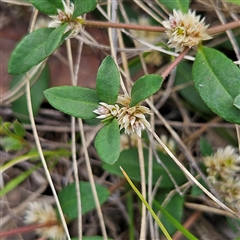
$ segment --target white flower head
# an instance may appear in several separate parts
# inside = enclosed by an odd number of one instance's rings
[[[81,21],[82,19],[81,17],[73,18],[72,16],[74,11],[74,7],[73,3],[70,3],[70,6],[68,7],[65,2],[66,1],[62,0],[63,5],[64,7],[64,11],[58,9],[58,15],[56,16],[49,16],[54,20],[49,23],[48,27],[53,28],[57,28],[61,26],[63,24],[67,22],[68,24],[67,29],[66,27],[65,33],[71,31],[69,37],[73,37],[75,36],[81,31],[82,27]]]
[[[46,203],[32,202],[29,205],[28,209],[26,212],[24,222],[27,224],[40,224],[57,223],[54,225],[48,226],[36,229],[37,234],[47,239],[61,240],[65,240],[66,236],[63,228],[61,224],[58,220],[57,217],[56,212],[52,206]]]
[[[107,120],[112,118],[116,118],[120,126],[120,130],[124,128],[126,134],[137,133],[141,138],[141,131],[145,129],[145,128],[149,128],[150,126],[149,122],[145,119],[145,115],[143,114],[151,114],[149,108],[142,106],[138,105],[131,107],[129,107],[130,101],[131,103],[131,98],[127,95],[119,95],[117,99],[117,104],[113,105],[110,105],[101,101],[99,107],[95,110],[93,112],[99,115],[97,118]]]
[[[190,48],[198,45],[201,41],[211,39],[211,36],[208,35],[206,31],[209,25],[205,25],[204,22],[205,19],[200,20],[200,16],[196,16],[196,12],[194,11],[189,10],[187,14],[182,13],[180,10],[173,10],[173,15],[170,15],[170,17],[168,21],[163,21],[162,23],[163,25],[166,29],[166,33],[169,39],[168,43],[170,47],[175,48],[176,53],[177,52],[182,51],[185,47],[189,47]]]
[[[117,104],[113,105],[110,105],[106,103],[102,102],[98,103],[100,104],[98,108],[96,110],[92,111],[100,116],[96,117],[100,119],[105,119],[110,117],[113,116],[111,117],[116,117],[119,111],[119,106]]]
[[[225,147],[227,148],[219,148],[216,153],[210,156],[208,156],[204,158],[204,162],[207,167],[207,171],[208,175],[212,177],[212,181],[214,178],[219,179],[219,178],[224,179],[228,178],[229,176],[233,176],[237,173],[236,172],[240,171],[240,155],[237,154],[235,149],[230,146]]]
[[[134,133],[136,132],[141,138],[141,131],[145,129],[146,128],[150,128],[150,124],[149,123],[146,119],[144,114],[151,114],[150,110],[146,107],[142,106],[135,106],[133,107],[122,107],[119,112],[118,118],[118,122],[120,126],[120,129],[125,129],[125,133],[130,134]]]

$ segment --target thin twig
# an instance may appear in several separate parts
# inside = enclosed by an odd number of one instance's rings
[[[238,214],[233,211],[220,201],[212,194],[201,184],[196,179],[184,166],[172,153],[161,140],[154,131],[150,128],[149,129],[148,129],[152,135],[153,134],[154,137],[163,148],[174,161],[180,168],[185,174],[188,177],[202,190],[214,201],[220,206],[227,211],[235,216],[238,216]]]
[[[100,225],[104,240],[106,240],[108,239],[105,225],[101,208],[97,193],[95,184],[91,167],[90,159],[89,158],[88,151],[86,145],[86,141],[83,126],[82,120],[80,119],[78,119],[79,126],[80,128],[80,132],[82,143],[85,159],[87,169],[89,180],[91,187],[96,208],[100,223]]]
[[[141,192],[144,199],[146,199],[146,181],[144,161],[143,150],[142,141],[141,137],[138,136],[137,138],[138,146],[139,165],[140,167],[141,185]],[[146,235],[146,208],[143,202],[142,204],[142,209],[141,226],[140,235],[140,239],[145,239]]]
[[[61,207],[55,188],[49,171],[44,157],[41,145],[39,139],[37,131],[35,124],[32,108],[31,97],[30,89],[30,85],[29,81],[27,81],[26,86],[26,91],[27,103],[30,121],[32,128],[33,133],[38,151],[47,179],[53,194],[59,213],[60,218],[62,222],[63,226],[64,229],[68,240],[71,240],[71,238],[69,234],[68,229],[63,212],[62,211]]]
[[[78,171],[78,166],[76,156],[76,146],[75,127],[75,117],[71,117],[71,137],[72,141],[71,146],[72,157],[73,165],[73,171],[74,175],[75,185],[77,200],[78,221],[78,236],[79,240],[83,239],[82,238],[82,215],[81,196],[79,180]],[[71,44],[70,39],[67,39],[66,43],[68,59],[70,73],[71,79],[73,85],[76,85],[76,79],[74,75],[73,64],[72,53],[71,48]]]

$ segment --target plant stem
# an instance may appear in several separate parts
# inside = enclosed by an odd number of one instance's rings
[[[189,51],[191,49],[187,47],[186,47],[173,62],[167,67],[161,75],[164,79],[170,74],[170,73],[179,63]]]
[[[6,231],[0,232],[0,238],[7,237],[5,236],[10,236],[18,234],[20,234],[32,231],[38,228],[48,227],[57,225],[60,223],[56,221],[50,221],[52,222],[48,222],[43,224],[35,224],[22,227],[16,228],[17,229],[13,229]]]
[[[171,237],[160,220],[155,213],[151,207],[148,203],[145,198],[143,198],[142,194],[140,192],[133,183],[127,174],[121,166],[120,167],[120,168],[124,176],[134,191],[138,196],[144,204],[151,214],[156,222],[157,222],[158,225],[168,240],[169,240],[173,239]]]
[[[116,23],[110,22],[94,21],[84,20],[81,19],[80,21],[83,26],[87,27],[91,27],[108,28],[125,29],[142,31],[159,32],[164,32],[166,29],[164,27],[158,26],[143,26],[135,24]]]
[[[220,33],[225,31],[228,30],[235,28],[240,27],[240,21],[238,20],[239,21],[235,21],[225,24],[213,27],[208,29],[207,32],[210,35],[212,35]]]
[[[139,164],[140,168],[141,184],[141,190],[143,198],[146,199],[146,181],[144,161],[143,150],[142,141],[141,137],[138,136],[137,140],[138,142],[138,148]],[[141,224],[140,239],[145,239],[146,233],[146,208],[143,202],[142,203],[142,211]]]

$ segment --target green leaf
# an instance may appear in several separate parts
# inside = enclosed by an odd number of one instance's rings
[[[157,92],[160,88],[162,84],[163,80],[163,78],[159,75],[153,74],[149,74],[151,75],[145,75],[137,80],[134,84],[132,88],[131,94],[131,98],[130,107],[134,106],[152,95]]]
[[[26,72],[32,67],[38,64],[48,57],[48,56],[45,51],[45,46],[47,42],[49,35],[56,29],[50,28],[41,28],[31,33],[24,37],[16,47],[12,53],[9,61],[8,70],[9,74],[18,75]]]
[[[14,120],[13,126],[15,134],[20,137],[24,137],[26,133],[26,132],[22,124],[21,124],[16,120],[15,122]]]
[[[63,211],[67,216],[69,220],[72,220],[78,218],[77,203],[76,188],[75,183],[71,183],[73,184],[70,184],[60,191],[58,195],[61,206]],[[91,186],[89,182],[82,182],[81,180],[80,185],[81,200],[82,206],[82,214],[84,214],[90,211],[91,210],[95,209],[95,203],[91,188]],[[99,201],[101,204],[107,200],[110,194],[110,193],[107,188],[104,187],[98,184],[94,184],[96,185],[96,189],[98,196]]]
[[[234,100],[234,104],[232,104],[240,110],[240,94],[238,95],[237,96]]]
[[[202,156],[204,157],[212,155],[214,152],[212,147],[208,141],[204,138],[201,138],[200,141],[200,148]]]
[[[31,0],[32,3],[34,7],[38,9],[39,11],[48,15],[56,15],[58,9],[63,10],[64,10],[64,6],[63,5],[62,0]]]
[[[33,115],[36,116],[43,101],[44,97],[43,91],[46,90],[49,84],[50,78],[50,72],[48,67],[45,67],[42,72],[38,79],[31,88],[31,97],[32,103]],[[12,103],[12,109],[15,115],[23,122],[28,123],[29,121],[29,116],[26,97],[26,96],[25,92],[24,94],[14,101]],[[23,75],[18,75],[13,77],[11,84],[11,88],[12,88],[25,76]]]
[[[62,44],[63,40],[64,33],[68,25],[68,23],[66,23],[62,25],[54,30],[49,36],[47,40],[47,42],[45,46],[45,51],[47,55],[49,55],[51,54]]]
[[[198,110],[204,113],[212,113],[212,112],[203,101],[193,84],[191,73],[192,67],[187,61],[182,61],[177,67],[177,69],[174,86],[175,84],[175,86],[189,83],[193,85],[191,85],[187,86],[179,91],[180,95],[188,102]]]
[[[176,9],[176,10],[180,10],[184,13],[187,13],[189,8],[189,2],[191,1],[187,0],[158,0],[160,3],[167,7],[171,10]]]
[[[108,164],[112,164],[117,161],[120,154],[121,149],[120,146],[120,133],[117,120],[113,118],[112,122],[106,125],[97,133],[94,144],[98,154],[102,161],[108,163]]]
[[[5,150],[7,152],[13,150],[11,151],[20,150],[23,148],[23,145],[20,139],[18,139],[11,137],[3,137],[1,140],[1,144]]]
[[[240,111],[233,104],[235,99],[240,93],[240,83],[239,79],[240,73],[240,69],[229,59],[225,55],[218,51],[210,48],[202,47],[198,50],[195,61],[193,65],[193,79],[197,90],[204,101],[212,111],[220,116],[226,120],[235,123],[240,124]]]
[[[180,195],[175,194],[170,200],[166,207],[162,207],[159,203],[158,199],[153,201],[153,205],[157,207],[158,209],[162,214],[161,220],[164,225],[168,231],[170,233],[174,233],[176,228],[177,229],[185,236],[189,239],[192,240],[197,240],[197,238],[193,235],[181,224],[180,223],[183,215],[183,211],[184,197],[178,196]]]
[[[131,179],[140,182],[141,180],[139,164],[139,159],[138,152],[136,148],[132,148],[130,149],[122,151],[117,162],[112,165],[105,163],[102,164],[103,168],[107,171],[122,177],[122,173],[120,169],[120,166],[126,171]],[[179,168],[169,156],[159,152],[158,155],[161,160],[169,170],[176,182],[180,185],[186,182],[187,180],[185,176]],[[162,179],[160,187],[165,188],[175,188],[171,180],[166,172],[161,165],[157,162],[155,158],[153,158],[153,167],[152,171],[153,179],[153,185],[156,183],[160,176],[162,176]],[[147,149],[144,149],[145,172],[148,173],[148,155],[149,153]],[[146,178],[147,180],[147,175]]]
[[[98,2],[97,0],[75,0],[74,3],[74,9],[73,18],[75,18],[84,14],[88,12],[90,12],[94,10],[95,9]]]
[[[96,82],[96,89],[99,96],[101,102],[104,102],[110,104],[115,104],[117,99],[120,87],[120,75],[117,67],[112,57],[108,56],[102,61],[102,62],[98,70]]]
[[[93,113],[93,111],[98,108],[99,99],[97,94],[95,90],[92,89],[75,86],[61,86],[59,87],[55,87],[48,89],[44,92],[45,96],[49,102],[52,106],[60,111],[75,117],[84,119],[88,119],[95,118],[97,114]]]

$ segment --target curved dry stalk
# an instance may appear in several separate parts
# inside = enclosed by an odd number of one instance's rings
[[[86,165],[90,183],[96,207],[97,213],[99,218],[101,229],[103,236],[104,240],[108,240],[106,229],[100,204],[97,193],[94,180],[89,157],[88,152],[86,145],[86,141],[84,132],[83,128],[83,124],[81,119],[78,119],[78,121],[80,129],[80,133],[82,141],[83,150],[84,152]]]
[[[143,152],[142,140],[141,137],[137,136],[138,149],[139,163],[140,168],[141,184],[141,193],[144,199],[148,199],[146,197],[146,183],[145,168]],[[140,235],[140,239],[145,239],[146,237],[146,207],[144,203],[142,201],[142,209],[141,226]]]
[[[192,209],[198,211],[209,213],[220,215],[233,218],[239,219],[239,217],[235,216],[234,216],[230,213],[227,211],[220,209],[212,207],[210,207],[208,206],[195,203],[191,203],[185,202],[184,204],[187,208]]]
[[[75,127],[75,117],[71,117],[71,140],[72,138],[71,145],[71,149],[73,165],[73,170],[75,183],[77,200],[78,221],[78,236],[79,240],[83,239],[82,238],[82,215],[81,196],[79,180],[78,171],[78,166],[76,156],[76,146]],[[72,53],[71,48],[71,44],[70,39],[67,39],[66,43],[69,66],[70,73],[72,84],[72,85],[76,86],[77,82],[77,77],[76,79],[74,75],[73,64]]]
[[[52,179],[45,160],[42,149],[35,124],[32,108],[31,98],[30,89],[30,85],[29,81],[27,81],[26,86],[26,91],[27,103],[30,121],[32,126],[33,133],[38,151],[47,179],[53,194],[59,213],[62,224],[66,234],[68,240],[71,240],[68,229],[63,212],[62,211],[61,207]],[[28,76],[27,77],[29,80]]]
[[[144,4],[143,3],[143,2],[138,0],[134,0],[135,3],[149,15],[154,19],[161,24],[162,24],[162,20],[160,19],[158,15],[157,15],[152,11],[153,10],[149,8]]]
[[[167,147],[161,140],[155,132],[150,128],[149,127],[149,131],[163,148],[174,161],[177,164],[187,177],[191,179],[200,189],[214,201],[220,206],[227,211],[235,216],[238,216],[238,214],[233,211],[220,201],[211,193],[201,184],[196,179],[184,166],[172,153]]]
[[[239,47],[235,37],[234,36],[233,32],[230,30],[226,30],[226,33],[232,46],[238,60],[240,60],[240,56]],[[215,13],[216,13],[218,17],[220,22],[222,23],[222,25],[223,27],[226,23],[226,19],[222,12],[218,9],[213,1],[211,1],[213,6],[214,6]],[[240,26],[240,21],[236,21],[239,22],[239,28]]]

